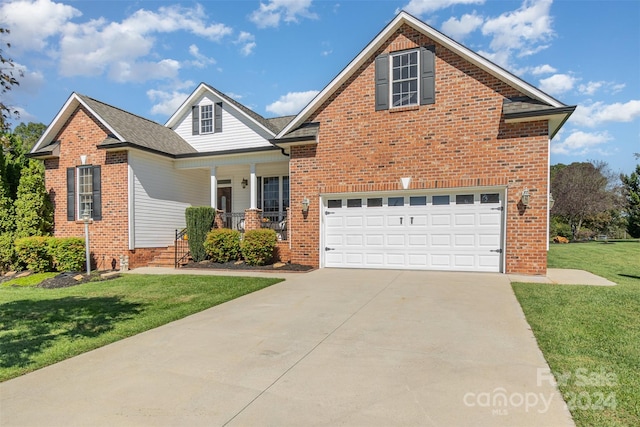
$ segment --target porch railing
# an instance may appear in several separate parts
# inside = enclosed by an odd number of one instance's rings
[[[186,228],[180,231],[176,229],[175,232],[175,238],[174,247],[175,251],[174,264],[174,268],[179,268],[182,263],[187,261],[187,260],[190,255],[187,232],[186,234]]]
[[[287,240],[287,233],[288,225],[286,212],[280,211],[276,212],[263,212],[261,215],[261,224],[262,228],[270,228],[276,231],[279,240]],[[227,228],[240,231],[242,233],[246,232],[245,225],[245,214],[235,212],[233,213],[225,213],[221,214],[222,222],[225,228]]]

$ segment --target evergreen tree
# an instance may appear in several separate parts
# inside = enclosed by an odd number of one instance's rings
[[[25,168],[23,168],[17,192],[17,197],[15,202],[16,222],[16,238],[32,236],[47,235],[52,231],[53,225],[53,209],[45,187],[44,174],[44,167],[42,163],[34,160],[30,160]]]
[[[620,177],[624,187],[625,198],[626,204],[625,208],[627,215],[627,230],[632,237],[636,238],[640,237],[640,164],[637,164],[634,172],[632,172],[629,176],[622,174]]]

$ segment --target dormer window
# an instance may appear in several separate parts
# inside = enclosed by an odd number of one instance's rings
[[[431,104],[435,104],[435,46],[421,47],[421,48],[381,54],[375,59],[375,110],[386,110],[397,108]]]
[[[192,134],[194,135],[215,133],[222,132],[222,102],[212,104],[206,104],[192,107]]]

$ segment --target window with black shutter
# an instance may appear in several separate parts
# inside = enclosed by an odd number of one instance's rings
[[[101,166],[88,165],[75,168],[67,168],[67,220],[72,221],[79,220],[86,213],[94,220],[102,220],[101,205]]]

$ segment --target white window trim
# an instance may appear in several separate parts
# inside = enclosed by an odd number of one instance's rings
[[[420,48],[400,51],[389,53],[389,109],[412,107],[420,105],[420,97],[421,65],[421,61]],[[395,106],[394,103],[394,95],[393,86],[396,81],[393,77],[393,59],[398,56],[407,55],[414,52],[417,54],[417,75],[415,78],[417,87],[416,96],[416,102],[408,104]],[[408,81],[413,79],[404,79],[401,81]]]
[[[91,171],[90,175],[93,182],[93,165],[84,165],[82,166],[77,166],[76,169],[75,185],[76,187],[75,195],[76,211],[76,220],[82,220],[81,199],[82,194],[80,191],[81,187],[80,182],[80,170],[86,169]],[[92,207],[93,205],[93,191],[91,197]],[[93,207],[91,213],[91,219],[93,219]]]
[[[289,175],[271,175],[269,176],[261,176],[260,185],[261,186],[260,191],[262,196],[260,202],[261,200],[261,206],[258,207],[264,212],[264,204],[265,200],[264,193],[264,180],[271,178],[278,178],[278,189],[279,193],[278,208],[278,212],[286,213],[286,209],[284,205],[283,177],[289,177],[289,194],[291,189],[291,183]],[[289,203],[290,201],[290,193],[289,195]]]
[[[215,119],[214,114],[215,116],[215,109],[214,104],[203,104],[199,106],[199,133],[202,135],[213,134],[215,129],[215,122],[214,124]],[[211,115],[209,119],[203,119],[203,108],[206,107],[211,107],[210,115]],[[203,129],[203,124],[204,120],[210,120],[211,124],[210,129],[212,130],[205,132]]]

